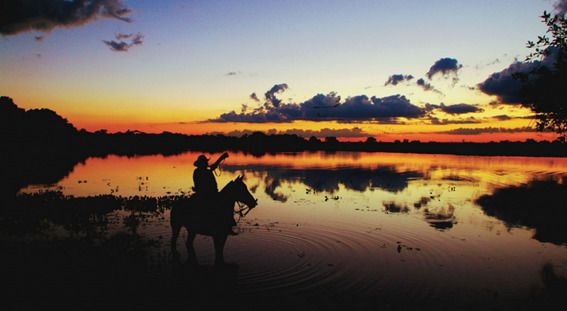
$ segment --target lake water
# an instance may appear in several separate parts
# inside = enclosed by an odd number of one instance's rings
[[[219,187],[241,175],[260,204],[238,223],[239,235],[229,237],[225,250],[225,259],[238,265],[236,293],[245,297],[259,295],[316,296],[333,302],[337,293],[371,307],[374,300],[389,301],[487,303],[494,305],[522,302],[536,297],[567,278],[567,234],[562,223],[567,206],[558,194],[567,194],[567,158],[488,157],[413,154],[340,152],[336,153],[305,153],[256,156],[232,153],[218,172]],[[191,193],[193,164],[199,153],[190,152],[174,156],[157,156],[90,158],[76,166],[65,178],[53,185],[31,185],[20,191],[26,193],[48,190],[59,190],[65,194],[79,197],[101,195],[158,197]],[[161,216],[149,218],[138,230],[139,234],[161,241],[155,255],[167,256],[169,251],[169,211],[165,210]],[[199,262],[204,265],[212,264],[214,255],[211,238],[198,236],[195,245]],[[184,231],[176,247],[186,256],[182,239],[186,237]]]

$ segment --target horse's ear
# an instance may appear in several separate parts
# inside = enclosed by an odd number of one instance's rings
[[[243,177],[244,176],[240,175],[236,178],[237,181],[241,181]]]

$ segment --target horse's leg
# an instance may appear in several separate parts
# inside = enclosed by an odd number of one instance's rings
[[[191,263],[197,263],[196,252],[195,254],[194,244],[194,240],[196,236],[196,234],[191,230],[187,229],[187,237],[186,244],[188,256],[187,261]]]
[[[180,233],[181,225],[176,223],[177,222],[172,221],[171,224],[172,231],[171,242],[171,252],[174,256],[178,256],[179,255],[176,245],[179,234]]]
[[[225,234],[215,234],[213,237],[214,244],[215,250],[215,264],[218,265],[224,264],[224,248],[227,237],[227,235]]]

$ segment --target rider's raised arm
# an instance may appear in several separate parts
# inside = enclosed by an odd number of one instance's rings
[[[216,161],[216,162],[211,165],[210,164],[210,169],[213,170],[215,170],[220,164],[224,159],[228,157],[228,153],[224,152]]]

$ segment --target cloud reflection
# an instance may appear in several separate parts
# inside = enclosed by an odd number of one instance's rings
[[[556,244],[563,245],[567,244],[567,227],[564,220],[567,219],[567,210],[565,207],[565,195],[567,192],[567,176],[555,179],[553,178],[542,180],[533,180],[523,185],[504,187],[496,190],[491,194],[484,195],[477,199],[476,203],[480,205],[485,213],[489,216],[495,217],[503,221],[508,227],[527,227],[535,229],[534,239],[543,242],[550,242]]]
[[[310,169],[300,169],[280,167],[274,167],[263,165],[227,165],[222,168],[230,172],[244,171],[261,173],[263,176],[266,194],[276,201],[285,202],[288,197],[276,191],[282,182],[295,183],[302,183],[308,188],[316,192],[325,192],[333,194],[342,186],[349,190],[361,192],[375,189],[379,189],[394,193],[400,192],[407,188],[410,180],[425,177],[421,172],[412,171],[398,172],[394,166],[385,166],[374,168],[354,168],[350,167],[346,168],[324,169],[320,168]]]

